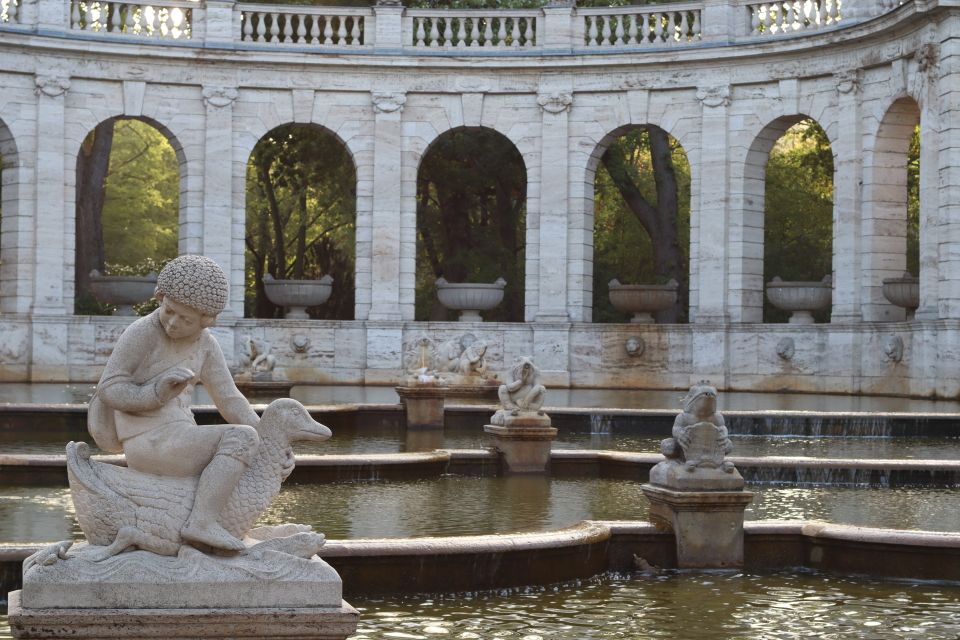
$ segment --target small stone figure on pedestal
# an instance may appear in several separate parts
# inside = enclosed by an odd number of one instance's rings
[[[510,371],[510,381],[499,387],[498,392],[502,408],[497,411],[491,419],[491,424],[485,426],[483,430],[493,436],[495,448],[503,454],[508,471],[516,473],[545,473],[550,457],[551,441],[555,438],[557,430],[551,426],[551,419],[541,410],[547,390],[539,382],[539,370],[528,356],[519,357]]]
[[[743,511],[752,499],[753,493],[743,491],[744,481],[730,460],[724,459],[732,447],[724,421],[716,406],[717,391],[704,380],[691,387],[683,402],[684,411],[676,417],[671,437],[662,441],[661,449],[666,459],[654,466],[650,473],[650,483],[643,486],[643,492],[650,502],[650,517],[654,523],[672,530],[676,537],[678,566],[682,568],[743,566]]]
[[[336,572],[316,555],[325,539],[308,526],[292,524],[252,528],[295,467],[290,442],[327,440],[331,430],[313,420],[297,400],[277,399],[259,417],[237,389],[218,344],[208,329],[227,304],[228,282],[219,265],[205,257],[186,254],[170,262],[158,276],[156,295],[160,308],[127,327],[110,356],[89,409],[88,427],[102,449],[126,454],[126,467],[92,460],[86,443],[67,444],[67,471],[77,519],[89,543],[72,546],[68,540],[38,552],[24,562],[23,590],[10,595],[10,622],[14,637],[57,637],[94,638],[125,629],[128,637],[257,637],[277,634],[277,623],[301,637],[344,638],[355,630],[358,614],[342,600],[342,583]],[[228,424],[197,426],[190,408],[193,386],[202,382]],[[283,608],[286,622],[278,622],[277,612]]]

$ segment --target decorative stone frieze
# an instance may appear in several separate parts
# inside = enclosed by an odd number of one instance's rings
[[[232,104],[238,97],[239,93],[237,89],[232,87],[212,86],[203,88],[203,95],[204,105],[216,108],[223,108]]]
[[[853,93],[855,94],[861,92],[861,79],[859,70],[853,69],[840,72],[835,75],[836,85],[838,93],[844,95]]]
[[[705,107],[714,108],[724,106],[729,106],[730,102],[730,89],[729,85],[718,85],[714,86],[697,88],[697,97]]]
[[[377,113],[383,113],[402,112],[404,106],[406,102],[406,95],[402,92],[382,92],[374,91],[371,95],[374,108]]]
[[[625,342],[625,350],[629,357],[639,357],[643,355],[646,346],[644,341],[641,337],[631,336]]]
[[[537,102],[545,112],[556,114],[562,113],[568,110],[572,106],[573,100],[573,94],[566,92],[552,92],[548,93],[541,93],[538,95]]]
[[[69,77],[65,75],[45,74],[38,74],[35,78],[35,92],[37,96],[41,94],[51,97],[58,97],[63,95],[70,89],[71,83]]]

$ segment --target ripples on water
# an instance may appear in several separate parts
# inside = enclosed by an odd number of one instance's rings
[[[447,476],[436,479],[315,484],[288,484],[261,519],[261,524],[305,523],[335,539],[461,535],[553,530],[585,520],[646,520],[648,507],[639,482],[590,478],[569,479],[519,476],[495,478]],[[748,520],[797,519],[886,528],[960,532],[960,489],[916,487],[874,488],[814,486],[747,486],[756,495],[745,513]],[[68,489],[43,487],[0,487],[0,541],[18,543],[44,542],[80,538]]]
[[[576,584],[537,589],[445,596],[414,596],[350,601],[362,612],[358,630],[351,640],[427,640],[437,638],[466,639],[558,640],[666,638],[672,639],[695,638],[704,640],[820,638],[834,640],[854,638],[877,640],[915,638],[934,640],[960,638],[960,587],[954,585],[866,580],[803,571],[760,575],[733,573],[666,573],[657,577],[604,576]],[[10,638],[5,615],[0,618],[0,639]]]

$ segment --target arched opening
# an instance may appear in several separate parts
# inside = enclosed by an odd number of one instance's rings
[[[904,320],[905,308],[896,305],[884,295],[883,281],[890,279],[917,279],[915,291],[919,297],[920,255],[920,138],[919,134],[920,108],[912,98],[906,97],[894,102],[884,115],[877,133],[872,152],[867,155],[864,168],[863,237],[863,266],[865,294],[863,316],[866,321]]]
[[[153,122],[131,118],[112,118],[99,123],[84,139],[77,158],[76,183],[76,205],[75,314],[111,314],[116,305],[94,298],[90,286],[91,271],[113,276],[139,276],[155,272],[178,253],[178,243],[181,175],[185,172],[185,159],[176,139]],[[150,312],[152,302],[138,306],[138,313]]]
[[[764,286],[777,278],[787,282],[824,282],[824,278],[832,275],[833,241],[833,154],[827,134],[813,119],[800,115],[780,118],[767,126],[755,140],[748,153],[745,186],[745,236],[754,238],[752,245],[745,250],[745,256],[762,257],[762,271],[754,261],[751,267],[761,273]],[[791,317],[791,312],[775,307],[766,295],[763,299],[763,319],[767,322],[785,322]],[[820,322],[829,321],[830,309],[828,305],[812,314],[815,320]],[[763,243],[758,248],[756,240],[761,238]]]
[[[689,314],[690,165],[686,154],[679,142],[662,129],[651,124],[620,129],[607,136],[607,141],[599,145],[594,155],[595,176],[593,194],[594,213],[593,236],[593,318],[595,322],[624,322],[633,316],[634,321],[685,322]],[[616,299],[614,279],[622,286],[652,285],[645,297],[649,304],[660,309],[646,312],[627,309],[628,299]],[[675,301],[671,300],[670,282],[676,282]],[[638,289],[634,305],[643,305]]]
[[[438,300],[436,281],[441,277],[451,283],[494,283],[499,278],[504,278],[503,301],[493,308],[482,312],[483,318],[489,321],[523,321],[523,309],[526,202],[526,169],[522,156],[513,144],[502,134],[486,128],[460,128],[446,132],[434,141],[423,157],[417,175],[417,232],[416,319],[421,320],[454,320],[459,312],[444,307]]]
[[[259,318],[302,317],[291,313],[291,305],[284,307],[285,300],[265,287],[264,278],[280,281],[312,281],[303,285],[306,315],[314,319],[353,319],[355,288],[356,169],[349,150],[335,134],[318,125],[286,124],[273,129],[258,141],[248,160],[246,186],[246,283],[245,316]],[[316,283],[328,275],[333,279],[328,299],[315,297]],[[287,282],[292,287],[302,286]]]
[[[15,299],[17,295],[17,269],[29,262],[29,257],[19,255],[17,227],[20,222],[18,209],[19,167],[19,156],[14,138],[8,127],[0,120],[0,310],[8,312],[25,311],[25,309],[16,309]]]

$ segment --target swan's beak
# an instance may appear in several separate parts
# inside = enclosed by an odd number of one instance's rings
[[[309,418],[306,418],[303,426],[299,429],[291,440],[319,442],[329,439],[332,435],[331,429]]]

